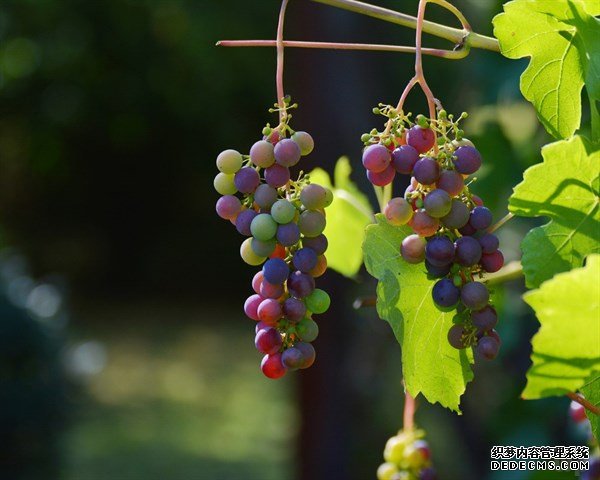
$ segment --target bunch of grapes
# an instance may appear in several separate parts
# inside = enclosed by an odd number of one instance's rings
[[[478,281],[484,274],[498,271],[505,264],[497,236],[486,232],[492,224],[492,214],[479,197],[471,193],[466,179],[480,168],[482,160],[479,152],[458,127],[459,121],[467,116],[463,113],[457,120],[442,109],[436,121],[419,115],[414,124],[408,117],[387,105],[375,110],[388,118],[390,127],[383,132],[374,130],[362,137],[365,147],[362,158],[369,179],[375,186],[385,186],[392,182],[396,173],[411,175],[411,181],[403,197],[392,198],[386,206],[384,212],[388,222],[394,226],[409,225],[415,233],[406,237],[399,247],[404,260],[412,264],[423,263],[429,278],[438,279],[432,290],[433,300],[439,309],[445,311],[457,310],[454,324],[448,332],[449,344],[458,349],[474,347],[479,357],[490,360],[497,356],[500,345],[500,338],[494,328],[497,323],[497,312],[490,303],[490,295],[485,283]]]
[[[423,440],[424,432],[420,430],[401,430],[397,435],[390,438],[387,442],[384,451],[384,457],[385,463],[381,464],[377,471],[377,476],[378,480],[436,480],[437,476],[435,471],[431,465],[431,454],[427,442]]]
[[[589,469],[580,471],[580,480],[600,480],[600,448],[592,433],[590,423],[586,414],[585,407],[578,402],[572,401],[569,408],[569,414],[573,422],[581,426],[590,440],[590,450],[591,452],[589,460]]]
[[[315,361],[315,350],[311,344],[318,336],[318,326],[311,316],[325,312],[329,308],[330,298],[325,291],[315,288],[315,279],[324,274],[327,268],[325,253],[329,244],[323,232],[326,226],[325,209],[333,200],[332,191],[311,182],[309,177],[301,172],[296,181],[291,180],[290,169],[314,149],[313,138],[307,132],[293,131],[286,122],[272,130],[268,124],[263,131],[263,138],[254,143],[247,156],[230,149],[219,154],[216,163],[220,172],[214,179],[215,190],[222,195],[216,205],[217,214],[223,219],[230,220],[240,234],[248,238],[242,242],[240,251],[242,259],[250,265],[263,267],[252,279],[253,294],[245,302],[244,309],[247,316],[257,322],[255,330],[255,346],[264,355],[260,368],[267,378],[280,378],[289,370],[309,368]]]

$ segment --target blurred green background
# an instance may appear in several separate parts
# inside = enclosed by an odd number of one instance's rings
[[[274,38],[279,2],[230,0],[3,0],[0,4],[0,201],[2,302],[0,316],[0,478],[35,480],[165,480],[362,480],[374,477],[386,439],[402,425],[401,354],[388,326],[372,310],[352,311],[353,299],[373,293],[374,283],[364,271],[354,283],[330,271],[321,283],[331,292],[335,307],[322,318],[316,366],[273,383],[261,377],[253,341],[253,327],[241,310],[254,271],[239,260],[239,235],[214,214],[214,158],[225,147],[247,151],[272,116],[266,111],[275,101],[273,49],[226,49],[213,46],[218,39]],[[568,423],[566,398],[527,403],[519,399],[529,361],[529,339],[538,326],[520,299],[523,283],[517,280],[498,293],[502,307],[502,351],[497,362],[476,366],[476,377],[464,398],[464,415],[458,417],[437,406],[421,405],[416,421],[427,430],[440,479],[575,478],[570,474],[532,476],[489,473],[490,445],[561,445],[585,442],[585,434]],[[359,161],[360,134],[381,123],[370,111],[378,102],[395,103],[413,68],[413,57],[399,54],[287,50],[286,89],[301,106],[294,114],[293,127],[311,132],[318,146],[302,168],[321,166],[330,171],[339,155],[349,155],[355,167],[354,180],[369,192]],[[465,129],[484,155],[485,165],[474,188],[499,217],[506,213],[506,200],[527,166],[540,160],[539,147],[549,141],[518,92],[518,77],[524,65],[491,52],[475,51],[459,62],[427,58],[424,65],[432,88],[449,112],[471,112]],[[293,0],[288,11],[287,38],[413,44],[415,32],[304,0]],[[501,11],[500,0],[455,0],[479,33],[491,34],[491,17]],[[518,243],[531,224],[517,219],[500,232],[507,260],[519,258]],[[377,4],[415,14],[417,1],[378,0]],[[427,17],[453,26],[457,21],[434,5]],[[425,108],[423,98],[414,93],[407,104],[414,112]],[[445,45],[430,37],[427,45]]]

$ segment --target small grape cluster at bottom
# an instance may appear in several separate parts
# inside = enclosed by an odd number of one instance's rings
[[[377,480],[436,480],[437,476],[435,471],[431,465],[431,453],[427,442],[423,438],[425,433],[421,430],[400,430],[397,435],[392,437],[387,442],[384,451],[384,458],[385,462],[378,467],[377,474]]]
[[[216,209],[219,216],[230,221],[243,236],[248,237],[241,245],[240,252],[242,258],[247,264],[255,266],[262,265],[262,269],[253,277],[252,286],[255,293],[245,301],[244,310],[248,317],[258,322],[255,329],[255,346],[264,356],[261,363],[261,370],[266,377],[274,379],[282,377],[287,371],[311,367],[315,360],[315,350],[311,344],[318,336],[318,327],[312,315],[323,313],[329,308],[330,299],[327,293],[315,287],[315,279],[325,273],[328,264],[324,255],[329,243],[323,232],[326,225],[325,209],[333,200],[332,191],[311,182],[309,177],[301,173],[296,181],[291,179],[290,169],[313,150],[314,144],[311,136],[305,132],[293,132],[286,123],[273,130],[268,125],[263,131],[264,137],[253,145],[248,156],[233,150],[226,150],[219,155],[216,163],[220,172],[215,179],[215,188],[223,196],[218,200]]]

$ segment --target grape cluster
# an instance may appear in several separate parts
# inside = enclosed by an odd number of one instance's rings
[[[484,274],[498,271],[505,264],[497,236],[485,231],[492,225],[492,214],[479,197],[471,193],[465,180],[480,168],[482,160],[479,152],[458,127],[459,122],[466,114],[457,119],[441,110],[437,120],[431,120],[419,115],[415,124],[406,116],[388,106],[376,111],[387,116],[392,127],[383,132],[373,131],[361,137],[366,146],[361,157],[369,179],[375,186],[384,186],[392,182],[396,173],[411,175],[411,181],[403,197],[392,198],[386,206],[383,213],[390,224],[397,226],[409,225],[414,233],[406,237],[400,246],[401,257],[408,263],[415,264],[423,262],[428,276],[437,280],[432,289],[433,300],[438,308],[444,311],[457,310],[454,324],[448,332],[449,343],[457,349],[474,347],[479,357],[490,360],[496,358],[500,345],[500,338],[494,328],[497,322],[497,312],[490,303],[490,295],[485,283],[478,281]]]
[[[390,438],[387,442],[384,451],[384,457],[385,463],[381,464],[377,471],[377,480],[436,480],[437,476],[435,471],[431,465],[431,454],[427,442],[423,440],[424,432],[420,430],[402,430],[395,436]]]
[[[220,172],[214,179],[215,190],[222,195],[217,202],[216,211],[221,218],[231,221],[239,233],[248,238],[241,244],[240,254],[243,260],[250,265],[263,267],[252,279],[253,294],[245,301],[244,310],[247,316],[257,322],[255,330],[255,346],[264,356],[261,363],[261,369],[265,376],[273,379],[282,377],[288,370],[309,368],[315,361],[315,350],[311,344],[318,336],[318,326],[311,315],[323,313],[329,308],[330,298],[325,291],[315,288],[315,278],[324,274],[327,268],[325,253],[329,244],[323,232],[326,224],[325,209],[333,200],[332,191],[311,182],[309,177],[301,172],[297,181],[291,180],[290,169],[314,149],[313,138],[306,132],[292,131],[287,123],[283,123],[274,130],[267,125],[263,131],[263,138],[254,143],[247,156],[233,150],[226,150],[219,154],[216,163]],[[235,193],[241,193],[241,199]]]
[[[580,471],[580,480],[600,480],[600,450],[598,447],[598,443],[593,436],[590,423],[586,414],[585,407],[578,402],[572,401],[569,407],[569,414],[573,422],[582,427],[582,428],[590,438],[590,448],[589,469]]]

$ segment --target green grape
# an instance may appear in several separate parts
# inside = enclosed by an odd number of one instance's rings
[[[380,465],[377,470],[377,480],[392,480],[393,476],[398,473],[398,469],[394,463],[387,462]]]
[[[271,215],[276,222],[280,224],[286,224],[292,221],[296,213],[296,209],[294,205],[289,201],[284,199],[280,199],[273,204],[271,208]]]
[[[299,227],[302,234],[309,238],[318,236],[324,231],[326,224],[326,220],[324,215],[320,211],[315,211],[307,210],[300,215],[299,222]]]
[[[256,239],[257,238],[252,238],[251,247],[255,254],[259,257],[267,257],[271,255],[274,251],[276,247],[276,240],[274,239],[269,240],[265,241]]]
[[[319,329],[317,323],[313,320],[309,318],[304,318],[298,323],[296,327],[296,331],[299,336],[303,342],[312,342],[318,337]]]
[[[401,464],[404,457],[404,454],[407,443],[407,438],[402,434],[389,438],[387,442],[384,451],[384,459],[388,462],[396,464]]]
[[[277,228],[277,224],[271,215],[264,213],[256,216],[252,221],[250,227],[251,232],[253,236],[259,240],[266,241],[271,239],[276,236]]]
[[[222,195],[232,195],[236,193],[237,189],[234,183],[234,175],[220,172],[214,179],[214,187],[217,192]]]
[[[228,174],[234,174],[241,169],[243,161],[242,155],[237,151],[232,149],[228,149],[220,153],[217,158],[216,163],[218,170],[223,173]]]
[[[300,148],[302,156],[305,156],[309,154],[313,151],[314,147],[314,141],[311,135],[306,132],[301,131],[297,131],[290,138],[296,143],[297,143]]]
[[[330,305],[330,297],[324,290],[320,289],[315,289],[310,295],[305,298],[306,308],[307,306],[308,310],[316,314],[320,314],[326,312]]]
[[[418,470],[425,466],[427,459],[423,455],[421,451],[412,444],[406,447],[404,453],[404,465],[408,468],[412,470]]]
[[[263,263],[266,259],[266,257],[261,257],[255,254],[256,253],[252,250],[251,243],[252,238],[247,238],[241,245],[240,250],[240,254],[243,260],[248,264],[253,266],[257,266]]]
[[[325,187],[326,192],[326,196],[325,207],[327,207],[331,205],[334,199],[334,197],[333,193],[330,189],[326,188]]]

